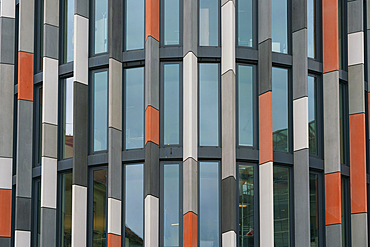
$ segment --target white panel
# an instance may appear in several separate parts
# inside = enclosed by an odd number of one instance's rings
[[[85,247],[86,245],[87,211],[87,188],[82,186],[76,185],[72,185],[72,247]]]
[[[58,123],[58,82],[59,78],[58,71],[59,64],[58,60],[46,57],[44,57],[43,60],[43,105],[42,122],[57,125]]]
[[[1,0],[0,3],[0,17],[16,18],[15,17],[15,1],[13,0]]]
[[[145,199],[145,233],[144,246],[147,247],[157,247],[159,243],[158,235],[159,235],[159,199],[151,195],[148,195]]]
[[[293,101],[293,125],[294,151],[295,151],[309,147],[308,132],[308,97],[303,97]]]
[[[31,232],[29,231],[24,231],[16,230],[15,233],[15,247],[30,247],[31,245]]]
[[[88,49],[89,39],[88,41],[89,20],[86,18],[79,15],[74,15],[74,28],[75,32],[74,39],[74,77],[75,81],[88,85]]]
[[[233,70],[235,74],[235,7],[232,1],[228,1],[221,9],[221,20],[222,42],[222,50],[221,65],[222,75],[229,70]]]
[[[198,71],[197,58],[191,51],[184,57],[183,64],[183,159],[186,160],[189,156],[196,160],[198,156],[197,152],[198,148],[198,132],[197,127],[198,117],[197,112],[198,104],[197,100],[198,90]]]
[[[12,158],[0,158],[0,189],[12,189],[12,167],[13,165]]]
[[[270,247],[274,246],[274,225],[273,202],[273,162],[268,162],[259,166],[260,171],[259,175],[260,195],[260,247]]]
[[[45,207],[52,208],[56,209],[57,193],[57,159],[50,158],[46,157],[42,157],[41,176],[41,207]]]
[[[228,231],[230,232],[223,233],[222,236],[222,246],[225,247],[236,247],[237,245],[236,237],[236,233],[233,231]]]
[[[348,34],[348,66],[349,66],[357,64],[364,63],[364,37],[363,32],[358,32],[354,33]]]
[[[118,200],[113,198],[108,198],[108,233],[112,233],[120,236],[121,234],[121,201]]]

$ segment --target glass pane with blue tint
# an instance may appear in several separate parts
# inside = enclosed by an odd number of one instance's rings
[[[65,0],[64,19],[64,31],[63,36],[64,34],[63,40],[64,44],[63,51],[63,62],[67,63],[73,61],[74,57],[74,0]]]
[[[238,183],[239,191],[239,247],[254,247],[254,238],[255,234],[254,233],[255,229],[254,218],[254,181],[253,166],[241,165],[239,167],[239,179]]]
[[[144,30],[145,26],[144,21],[144,14],[145,0],[126,0],[126,26],[125,24],[126,32],[126,45],[125,43],[126,50],[144,49]]]
[[[95,46],[94,53],[97,54],[107,52],[108,38],[107,40],[108,34],[108,0],[95,0],[94,10],[95,16],[94,14],[95,42],[94,41]]]
[[[62,194],[61,215],[61,247],[71,247],[71,242],[72,222],[72,183],[73,179],[72,177],[72,173],[67,173],[62,175]]]
[[[203,63],[199,65],[199,129],[199,138],[200,146],[219,146],[219,86],[218,84],[219,72],[218,64],[212,64]]]
[[[289,47],[288,40],[288,0],[272,0],[272,51],[275,52],[283,53],[287,53],[289,52],[288,45]]]
[[[93,231],[92,235],[93,239],[93,247],[107,247],[107,231],[106,233],[107,228],[106,224],[107,220],[106,221],[107,203],[107,170],[97,170],[93,172]]]
[[[311,174],[309,175],[310,183],[309,181],[310,189],[310,246],[313,247],[319,247],[319,233],[320,227],[319,229],[320,224],[319,213],[318,189],[318,175],[316,174]]]
[[[316,0],[307,0],[307,32],[308,52],[308,57],[312,58],[316,58]]]
[[[288,69],[274,68],[272,70],[272,104],[273,126],[273,149],[276,151],[289,152],[289,140],[288,117]]]
[[[125,100],[126,107],[125,116],[126,135],[125,142],[125,148],[128,149],[143,148],[144,144],[144,70],[143,66],[138,68],[126,69],[125,78],[126,87]]]
[[[200,10],[199,11],[199,46],[218,46],[219,34],[218,32],[219,28],[219,2],[215,0],[199,0],[199,6]]]
[[[178,45],[179,43],[179,0],[164,0],[164,44],[167,45]]]
[[[238,117],[239,139],[239,145],[246,146],[253,146],[253,97],[253,66],[238,65],[238,111],[239,115]]]
[[[308,103],[309,131],[309,153],[313,155],[317,155],[318,148],[317,147],[317,123],[316,117],[317,111],[317,104],[316,85],[317,81],[316,77],[308,76]]]
[[[64,80],[64,95],[63,110],[64,108],[63,117],[63,159],[73,157],[73,102],[73,77],[71,77]]]
[[[238,45],[241,46],[252,47],[253,45],[253,18],[254,14],[253,9],[253,0],[239,0],[238,3]]]
[[[107,75],[107,71],[98,72],[94,73],[94,116],[93,123],[94,147],[93,151],[99,151],[107,149],[107,124],[108,118],[107,120],[108,114],[108,86],[107,81],[108,77]]]
[[[219,217],[220,213],[219,208],[219,197],[220,193],[219,188],[219,162],[200,162],[199,167],[199,210],[199,239],[200,247],[219,246],[220,234],[220,226]]]

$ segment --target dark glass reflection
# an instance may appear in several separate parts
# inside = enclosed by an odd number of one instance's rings
[[[93,133],[94,137],[94,151],[99,151],[107,149],[107,129],[108,105],[107,107],[108,101],[108,96],[107,71],[100,72],[94,73],[94,129]]]
[[[126,136],[125,141],[125,148],[128,149],[143,148],[144,144],[144,67],[139,67],[141,68],[125,69],[125,79],[126,87],[125,102],[126,106],[125,117],[125,132]]]
[[[125,43],[126,50],[144,49],[144,30],[145,26],[144,21],[144,12],[145,0],[126,0],[126,26],[125,24],[126,32],[126,45]]]
[[[253,166],[240,165],[239,168],[239,247],[254,247],[254,232],[255,228],[254,221],[254,181]]]
[[[39,89],[38,98],[39,106],[38,104],[39,110],[39,116],[38,123],[39,133],[38,140],[39,138],[38,156],[38,163],[41,164],[42,154],[42,125],[43,107],[43,89],[41,86]]]
[[[272,0],[272,51],[275,52],[283,53],[287,53],[289,52],[288,45],[288,1],[286,0]]]
[[[104,170],[96,170],[93,174],[94,178],[93,183],[93,247],[106,247],[106,236],[107,238],[106,226],[107,198],[107,172],[104,168]]]
[[[199,239],[200,247],[219,246],[219,199],[219,162],[200,162],[199,167],[199,210]]]
[[[108,38],[108,0],[95,0],[94,11],[95,15],[94,16],[95,40],[94,45],[95,45],[94,49],[94,53],[97,54],[105,52],[107,52]]]
[[[252,47],[253,45],[253,14],[254,16],[253,9],[253,0],[239,0],[238,3],[238,45],[241,46]]]
[[[167,45],[175,45],[179,44],[179,0],[164,0],[164,44]]]
[[[144,224],[143,226],[144,203],[144,168],[143,164],[138,164],[136,165],[126,165],[125,168],[125,233],[125,247],[140,247],[144,246],[143,242]]]
[[[288,114],[288,69],[274,68],[272,70],[272,104],[273,126],[273,149],[276,151],[289,152],[289,143]]]
[[[36,68],[35,69],[35,73],[43,70],[43,52],[44,44],[43,46],[44,38],[44,0],[36,0],[35,3],[35,33],[35,64]]]
[[[273,171],[273,179],[274,217],[274,239],[275,247],[287,247],[291,246],[290,243],[290,198],[289,189],[290,185],[289,176],[289,168],[274,166]]]
[[[307,32],[308,52],[308,57],[312,58],[316,58],[316,0],[307,0]]]
[[[199,143],[200,146],[219,146],[219,120],[218,116],[219,112],[219,93],[218,78],[219,74],[218,69],[218,64],[206,63],[200,63],[199,66]]]
[[[63,61],[67,63],[73,61],[74,57],[74,0],[65,0],[64,15],[64,25],[63,40],[64,44],[63,51]]]
[[[73,157],[73,78],[71,77],[64,80],[64,89],[63,110],[64,108],[63,115],[63,158],[68,158]]]
[[[239,145],[248,146],[253,146],[253,85],[253,67],[249,66],[239,65],[238,68],[238,113],[239,113],[238,117],[239,139]]]
[[[346,187],[347,183],[346,179],[342,178],[341,181],[341,216],[342,224],[341,222],[342,234],[342,247],[346,247],[347,245],[347,230],[348,232],[347,226],[348,228],[347,212],[348,208],[347,207],[347,200],[348,200],[346,191]]]
[[[61,247],[71,247],[71,241],[72,219],[72,173],[62,174],[62,193],[61,214]]]
[[[219,2],[214,0],[199,0],[199,46],[218,46],[218,42],[219,36],[218,32],[219,28]]]
[[[346,140],[348,132],[347,125],[347,117],[348,119],[347,112],[347,84],[341,83],[339,85],[339,104],[340,124],[340,158],[341,164],[346,165],[348,165],[346,148],[347,148],[345,139]]]
[[[37,184],[37,218],[37,247],[40,247],[41,239],[41,181],[38,181]]]
[[[310,191],[310,246],[313,247],[319,247],[319,217],[318,186],[318,175],[316,174],[311,174],[309,175],[310,183],[309,181]]]
[[[316,121],[317,115],[317,89],[316,91],[317,83],[317,79],[316,77],[308,76],[308,113],[309,127],[308,125],[309,131],[309,153],[313,155],[317,155],[317,142],[318,144],[317,135],[317,119]]]

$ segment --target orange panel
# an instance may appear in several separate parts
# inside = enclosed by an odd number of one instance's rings
[[[114,234],[109,233],[108,236],[108,247],[121,247],[121,236]]]
[[[31,53],[23,52],[19,52],[18,55],[18,99],[33,101],[33,84],[34,66],[33,68],[34,62],[34,55]]]
[[[192,212],[187,212],[183,217],[183,246],[190,247],[197,247],[198,239],[198,235],[197,237],[198,231],[198,219],[197,215]]]
[[[146,0],[146,40],[148,36],[151,36],[158,41],[159,41],[159,0]]]
[[[336,173],[325,174],[325,209],[326,221],[326,225],[339,224],[341,223],[341,176],[340,172],[336,172]]]
[[[367,184],[366,177],[366,144],[365,119],[365,115],[364,113],[349,115],[349,128],[350,150],[350,174],[351,196],[351,213],[362,213],[367,212],[367,193],[366,188]]]
[[[323,22],[323,73],[334,71],[339,69],[339,47],[338,42],[339,44],[338,31],[338,0],[322,0]]]
[[[12,195],[12,190],[2,189],[0,189],[0,237],[11,237],[11,215]]]
[[[272,123],[272,91],[269,91],[259,96],[259,163],[262,164],[273,160],[273,146]]]
[[[149,141],[151,141],[156,144],[159,145],[159,111],[151,106],[148,106],[145,112],[145,144]]]

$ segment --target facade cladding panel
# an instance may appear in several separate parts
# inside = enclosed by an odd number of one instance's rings
[[[368,81],[370,52],[368,2],[358,0],[93,0],[0,0],[0,247],[119,247],[195,246],[206,247],[302,247],[364,247],[369,246],[369,164],[370,126]]]

